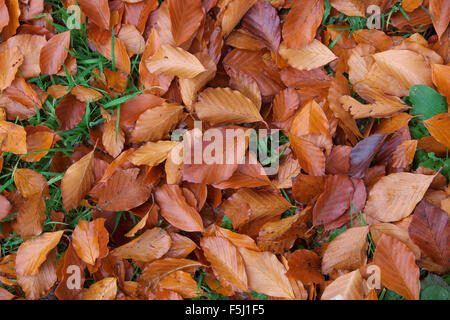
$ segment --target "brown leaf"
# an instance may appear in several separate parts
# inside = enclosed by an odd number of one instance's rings
[[[168,44],[166,44],[161,46],[157,52],[150,58],[144,61],[149,71],[157,75],[166,75],[177,76],[183,78],[193,78],[206,70],[200,61],[193,55],[179,47],[174,47]]]
[[[180,294],[184,298],[186,299],[198,297],[198,296],[203,294],[202,289],[198,287],[197,283],[189,273],[182,271],[177,271],[172,273],[163,279],[159,282],[159,287],[165,289],[174,291]]]
[[[441,38],[443,34],[449,26],[450,20],[450,2],[443,0],[430,0],[429,5],[429,9],[430,13],[434,18],[432,21],[437,33],[438,37]]]
[[[72,95],[69,94],[62,100],[56,108],[55,113],[60,122],[60,130],[69,130],[74,128],[82,119],[85,113],[86,108],[86,104],[81,102]]]
[[[305,1],[294,1],[285,22],[283,26],[283,38],[286,44],[287,48],[299,49],[304,47],[311,43],[314,39],[318,28],[321,24],[324,12],[324,0],[307,0]],[[302,32],[298,32],[301,28]]]
[[[98,198],[98,204],[103,210],[116,211],[128,211],[141,205],[148,200],[152,188],[152,184],[147,183],[143,174],[139,175],[140,171],[137,167],[132,169],[120,170],[115,171],[110,178],[106,179],[106,183],[100,183],[95,187],[98,187],[94,196]]]
[[[381,236],[381,235],[385,234],[389,236],[398,240],[407,246],[415,255],[416,259],[420,259],[421,253],[420,248],[413,242],[408,234],[408,230],[405,230],[394,224],[390,223],[379,223],[375,224],[370,224],[370,232],[374,243],[377,243]]]
[[[225,238],[221,237],[216,237],[211,236],[201,238],[201,246],[206,257],[219,280],[226,285],[230,285],[245,292],[248,291],[247,276],[243,259],[237,248],[229,241]]]
[[[304,139],[299,138],[295,136],[290,135],[289,139],[293,150],[295,153],[299,163],[302,169],[308,173],[315,176],[320,176],[325,174],[325,156],[322,150],[318,147],[312,143]]]
[[[383,234],[376,244],[376,248],[374,256],[374,264],[380,268],[381,272],[381,282],[388,288],[396,292],[409,300],[419,300],[420,283],[419,279],[420,271],[415,263],[414,254],[401,242],[393,238]]]
[[[131,136],[131,142],[157,141],[166,138],[169,134],[181,120],[183,113],[183,107],[175,104],[167,104],[155,107],[147,110],[140,115]]]
[[[41,266],[44,262],[52,249],[56,247],[64,231],[59,231],[57,232],[50,232],[44,233],[37,237],[26,241],[21,244],[17,252],[16,261],[16,271],[18,276],[32,276],[37,275]]]
[[[98,26],[109,31],[110,27],[110,11],[107,0],[80,0],[78,2],[80,7],[84,14],[85,14]]]
[[[365,17],[366,9],[366,7],[364,1],[358,0],[331,0],[330,3],[332,7],[348,16],[356,16]]]
[[[432,136],[440,143],[444,145],[448,148],[450,148],[450,134],[448,128],[450,124],[450,113],[442,113],[438,114],[431,118],[426,120],[423,122],[426,127]]]
[[[132,259],[145,262],[150,262],[160,258],[167,253],[171,245],[172,241],[166,231],[160,228],[154,228],[144,232],[143,234],[130,242],[111,251],[111,255],[117,256],[123,259]]]
[[[422,201],[416,208],[413,214],[411,222],[409,225],[408,232],[411,238],[420,248],[423,252],[435,262],[443,266],[448,267],[450,266],[450,258],[448,238],[449,231],[448,214],[444,211],[432,205],[425,201]]]
[[[72,235],[72,244],[77,254],[83,261],[89,265],[94,266],[98,258],[105,257],[108,251],[107,246],[109,238],[108,231],[104,228],[105,218],[100,218],[90,222],[84,220],[80,220]]]
[[[357,270],[347,273],[339,277],[326,287],[323,293],[322,292],[321,300],[363,300],[362,277],[360,272],[358,268]]]
[[[174,226],[182,230],[190,232],[202,232],[204,231],[202,219],[198,212],[188,204],[181,191],[180,187],[176,185],[164,185],[155,190],[156,199],[161,209],[161,215],[170,223]]]
[[[70,44],[70,30],[63,33],[58,34],[52,37],[45,45],[41,50],[40,59],[40,63],[41,73],[46,75],[50,75],[57,74],[61,68],[61,64],[65,62],[68,55],[68,51]]]
[[[4,90],[6,88],[10,86],[13,81],[20,66],[23,64],[24,58],[20,51],[18,47],[11,47],[0,53],[0,63],[3,67],[0,78],[0,90]]]
[[[280,46],[279,54],[285,59],[288,64],[295,68],[299,70],[304,70],[308,71],[324,66],[337,58],[330,49],[319,41],[314,38],[311,43],[307,44],[307,45],[297,49],[288,48],[284,42]],[[313,1],[319,1],[317,0],[310,0]]]
[[[367,225],[362,227],[356,227],[348,229],[339,235],[332,241],[329,244],[325,250],[322,263],[322,272],[325,274],[329,274],[333,269],[336,270],[342,269],[352,271],[359,268],[364,265],[366,261],[367,243],[367,235],[369,231],[369,227]]]
[[[278,50],[281,39],[281,33],[280,20],[276,10],[270,3],[262,0],[258,0],[255,5],[253,5],[244,17],[241,24],[242,28],[258,39],[265,43],[267,47],[271,49],[273,52],[277,52]]]
[[[94,183],[95,179],[94,174],[94,150],[83,157],[68,168],[63,177],[61,183],[61,191],[64,207],[68,211],[79,206],[80,202],[89,191]]]
[[[83,293],[82,300],[114,300],[117,294],[117,279],[113,277],[109,277],[96,282],[92,285]]]
[[[43,229],[43,224],[46,218],[46,207],[44,199],[42,193],[37,193],[29,198],[20,206],[15,225],[13,225],[14,230],[22,237],[26,237],[38,235],[42,233]]]
[[[450,66],[435,64],[431,64],[432,70],[432,79],[438,90],[441,94],[447,97],[447,101],[450,101]]]
[[[321,273],[321,264],[319,256],[313,251],[303,249],[294,251],[289,257],[288,264],[289,262],[289,269],[286,274],[287,277],[292,278],[298,280],[307,285],[315,283],[320,283],[324,282],[324,277]]]
[[[199,28],[204,16],[204,13],[202,3],[200,0],[168,0],[168,7],[170,15],[171,29],[172,34],[175,45],[179,46],[191,38],[198,29]]]
[[[435,176],[431,175],[426,175],[401,172],[391,174],[382,178],[374,185],[370,191],[368,200],[365,208],[364,213],[382,222],[389,222],[398,221],[410,215],[416,205],[423,197]]]
[[[204,121],[207,121],[213,125],[227,123],[249,123],[263,120],[258,110],[251,100],[246,97],[238,91],[231,90],[230,88],[208,88],[200,93],[198,102],[194,106],[196,112],[199,118]]]
[[[416,149],[418,142],[417,140],[408,140],[401,143],[401,144],[396,147],[392,155],[392,167],[395,168],[404,168],[411,164],[414,159],[414,154],[415,156]]]
[[[369,167],[372,161],[376,154],[380,149],[384,142],[387,136],[384,134],[373,134],[367,138],[360,141],[352,150],[350,154],[350,175],[355,178],[362,178]]]
[[[37,194],[41,195],[45,195],[49,198],[49,189],[47,183],[47,181],[43,175],[37,172],[30,169],[17,169],[14,174],[14,182],[16,186],[18,191],[20,191],[21,195],[26,198],[30,198]]]
[[[294,298],[293,290],[288,278],[285,276],[286,269],[281,262],[277,259],[275,255],[269,252],[258,252],[244,248],[239,248],[239,251],[243,258],[245,263],[245,268],[248,278],[248,288],[251,290],[269,295],[269,296],[292,299]]]
[[[0,150],[3,152],[10,152],[16,154],[27,154],[26,137],[26,132],[22,126],[14,124],[15,123],[4,121],[0,121]]]

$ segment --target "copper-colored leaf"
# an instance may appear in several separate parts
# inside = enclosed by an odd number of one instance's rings
[[[78,2],[81,9],[96,25],[104,29],[109,30],[110,24],[110,11],[107,0],[79,0]]]
[[[28,240],[22,243],[19,248],[17,253],[16,260],[16,271],[18,275],[27,276],[32,276],[38,274],[40,266],[43,264],[51,250],[56,247],[64,231],[59,231],[57,232],[48,232],[42,234],[36,238]]]
[[[92,151],[68,168],[62,179],[61,188],[61,192],[64,206],[67,211],[78,206],[81,201],[91,188],[95,180],[94,173],[94,151]]]
[[[249,289],[272,296],[276,297],[292,299],[294,298],[293,290],[288,278],[285,276],[286,269],[281,262],[277,259],[275,255],[269,252],[258,252],[244,248],[239,248],[239,251],[243,258],[245,263],[245,268],[248,278],[248,285]]]
[[[291,49],[286,47],[283,42],[280,47],[279,53],[286,61],[290,65],[295,68],[299,70],[305,70],[309,71],[325,65],[329,63],[337,58],[330,49],[323,44],[319,41],[314,39],[311,43],[299,49]]]
[[[52,37],[46,44],[42,49],[40,55],[40,65],[42,74],[51,75],[58,73],[61,68],[61,64],[64,63],[68,55],[68,51],[70,43],[70,31],[66,31],[66,32],[58,34]]]
[[[433,17],[433,24],[436,30],[437,35],[441,38],[443,34],[449,26],[450,20],[450,2],[443,0],[429,0],[429,9],[430,13]]]
[[[327,247],[324,254],[322,264],[322,271],[324,274],[328,274],[333,270],[339,270],[339,269],[352,271],[362,266],[366,262],[367,240],[367,235],[369,231],[369,226],[364,226],[362,227],[356,227],[348,229],[336,237]]]
[[[114,300],[116,296],[117,292],[117,279],[113,277],[105,278],[95,283],[88,288],[83,294],[82,300]]]
[[[312,175],[316,176],[320,176],[325,174],[325,156],[323,152],[319,147],[308,141],[291,135],[289,138],[292,148],[294,151],[301,167],[307,172]]]
[[[10,152],[16,154],[27,154],[26,137],[26,132],[22,126],[14,124],[15,123],[4,121],[0,121],[0,150],[6,152]]]
[[[168,7],[170,15],[171,30],[175,44],[178,46],[190,39],[193,34],[197,31],[201,23],[204,16],[203,8],[201,0],[168,0]]]
[[[84,220],[80,220],[72,235],[72,244],[78,256],[86,263],[92,266],[95,265],[97,258],[101,257],[107,247],[106,246],[109,239],[107,231],[104,226],[105,219],[100,218],[90,222]]]
[[[316,32],[322,21],[324,10],[324,0],[306,0],[304,1],[294,1],[290,11],[283,26],[283,38],[288,48],[302,48],[311,43],[315,39]],[[300,33],[299,30],[303,30]]]
[[[124,259],[132,259],[145,262],[150,262],[159,258],[167,253],[172,243],[172,240],[166,231],[160,228],[155,228],[145,231],[143,234],[130,242],[111,251],[112,255],[120,257]]]
[[[353,195],[354,189],[351,179],[347,176],[342,174],[331,175],[326,178],[324,191],[320,196],[315,204],[313,213],[314,219],[314,224],[317,225],[325,224],[335,220],[343,214],[350,206],[350,202]]]
[[[157,189],[155,193],[157,201],[161,209],[161,215],[166,219],[174,226],[182,230],[190,232],[204,232],[203,223],[201,217],[197,211],[187,203],[187,202],[181,191],[180,187],[176,185],[163,185]]]
[[[18,190],[24,198],[29,198],[37,194],[41,194],[44,195],[49,196],[47,181],[43,175],[37,172],[30,169],[21,169],[16,170],[14,174],[14,182]]]
[[[289,269],[286,274],[287,277],[295,279],[300,281],[304,284],[322,283],[324,280],[324,276],[322,275],[320,270],[321,268],[320,258],[314,251],[302,249],[294,251],[289,257],[288,264],[289,262]]]
[[[438,114],[431,118],[426,120],[423,122],[426,127],[432,136],[440,143],[444,145],[448,148],[450,148],[450,132],[448,128],[450,124],[450,113],[442,113]]]
[[[11,47],[0,53],[0,63],[2,66],[2,70],[0,78],[0,90],[4,90],[6,88],[10,86],[14,79],[19,68],[23,64],[24,58],[20,51],[18,47]]]
[[[199,118],[204,121],[207,121],[213,125],[221,123],[249,123],[263,120],[258,110],[251,100],[246,97],[238,91],[234,91],[229,88],[209,88],[199,93],[199,101],[194,106],[196,112]]]
[[[155,166],[161,163],[167,159],[168,155],[172,149],[176,146],[178,142],[174,141],[159,141],[157,142],[149,142],[135,151],[130,157],[130,161],[137,166],[140,165]]]
[[[157,52],[150,58],[145,61],[145,63],[149,71],[157,75],[161,74],[166,75],[177,76],[183,78],[193,78],[199,74],[206,71],[205,67],[202,64],[195,56],[184,50],[182,48],[176,47],[167,44],[161,46]]]
[[[321,297],[321,300],[362,300],[363,298],[362,277],[359,269],[350,272],[345,274],[339,277],[326,287]]]
[[[258,0],[233,0],[231,1],[227,1],[227,6],[223,12],[221,27],[222,27],[223,36],[226,37],[233,29],[237,25],[241,19],[246,13]]]
[[[401,242],[387,235],[383,234],[376,244],[376,248],[374,256],[374,264],[380,268],[381,272],[381,282],[388,288],[396,292],[409,300],[419,300],[420,283],[419,279],[420,271],[418,267],[415,263],[414,254]]]
[[[221,237],[203,237],[201,241],[201,246],[206,257],[219,280],[227,285],[231,285],[243,291],[248,291],[247,276],[245,269],[244,262],[237,248],[229,241],[225,238]]]
[[[416,205],[423,197],[434,178],[432,175],[426,175],[402,172],[391,174],[382,178],[374,185],[370,191],[368,200],[364,212],[368,215],[382,222],[389,222],[398,221],[410,215]]]
[[[448,222],[449,218],[448,214],[439,208],[432,205],[425,201],[422,201],[415,209],[411,222],[408,229],[409,234],[414,243],[418,245],[423,252],[435,262],[443,266],[448,267],[450,266],[450,258],[448,238],[450,226]]]

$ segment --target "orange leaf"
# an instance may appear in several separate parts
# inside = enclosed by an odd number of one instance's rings
[[[68,211],[71,209],[78,207],[81,201],[91,188],[95,180],[94,173],[94,150],[83,157],[68,168],[63,177],[61,183],[61,191],[64,207]]]
[[[299,163],[302,169],[308,173],[315,176],[320,176],[325,174],[325,156],[322,150],[311,142],[305,140],[292,135],[290,135],[289,138],[291,146],[295,153]]]
[[[173,226],[185,231],[192,232],[202,232],[204,231],[202,218],[196,210],[188,204],[181,191],[180,187],[176,185],[164,185],[155,190],[156,199],[161,209],[161,214]]]
[[[420,283],[419,279],[420,271],[415,262],[414,254],[401,242],[393,238],[383,234],[376,244],[376,248],[373,262],[381,269],[381,282],[388,288],[396,292],[409,300],[419,300]]]
[[[348,229],[339,235],[332,241],[330,242],[325,251],[322,263],[322,271],[324,274],[328,274],[333,270],[339,270],[339,269],[352,271],[359,268],[364,265],[366,261],[367,241],[367,236],[369,229],[368,225],[361,227],[356,227]]]
[[[109,6],[107,0],[79,0],[78,2],[81,9],[96,25],[104,29],[109,30],[110,24],[110,11]]]
[[[20,66],[23,64],[24,58],[20,51],[17,47],[11,47],[0,53],[0,63],[3,68],[0,77],[0,90],[3,90],[11,85]]]
[[[231,1],[226,1],[227,5],[223,13],[221,23],[222,30],[224,38],[230,33],[239,22],[242,18],[247,12],[258,0],[233,0]]]
[[[423,122],[426,127],[432,136],[440,143],[444,145],[448,148],[450,148],[450,132],[448,129],[450,126],[450,113],[442,113],[436,115],[433,117],[424,121]]]
[[[95,283],[88,288],[83,294],[82,299],[85,300],[114,300],[116,296],[117,292],[117,279],[113,277],[105,278]]]
[[[416,149],[418,142],[418,140],[407,140],[398,145],[395,149],[392,155],[392,167],[395,168],[404,168],[411,164],[414,159],[414,154],[415,156]]]
[[[438,90],[441,94],[447,97],[447,101],[450,101],[450,66],[435,64],[431,64],[432,70],[432,79]]]
[[[203,6],[201,0],[168,0],[168,7],[170,15],[171,26],[171,30],[175,44],[175,45],[179,46],[183,43],[190,39],[199,28],[204,16]]]
[[[117,256],[123,259],[132,259],[145,262],[150,262],[160,258],[165,254],[166,254],[171,246],[172,240],[166,231],[160,228],[154,228],[144,232],[143,234],[131,241],[111,251],[111,255]]]
[[[61,64],[64,63],[68,55],[68,51],[70,44],[70,31],[66,31],[66,32],[58,34],[52,37],[45,45],[41,50],[40,59],[40,66],[42,74],[49,75],[53,75],[58,73],[61,68]]]
[[[450,3],[445,0],[430,0],[429,5],[429,9],[430,13],[433,17],[432,22],[436,30],[438,36],[440,39],[448,27],[450,22]]]
[[[326,287],[321,297],[321,300],[363,300],[362,277],[360,272],[358,268],[357,270],[343,275],[339,277]]]
[[[306,0],[304,1],[294,1],[284,24],[282,32],[284,41],[285,41],[287,48],[299,49],[304,47],[311,43],[314,39],[318,28],[322,22],[324,11],[324,0]],[[302,29],[302,33],[298,31]]]
[[[236,247],[229,241],[226,238],[209,236],[201,238],[201,246],[206,257],[219,280],[226,285],[230,285],[245,292],[248,291],[247,280],[247,276],[244,265],[244,261],[241,256]]]
[[[293,290],[288,278],[285,276],[286,269],[283,265],[277,258],[275,255],[269,252],[258,252],[244,248],[239,248],[239,251],[243,258],[245,263],[245,269],[247,273],[249,289],[275,297],[293,299],[294,295]]]
[[[299,70],[306,70],[308,71],[324,66],[337,58],[330,49],[318,40],[313,39],[311,43],[307,44],[307,45],[297,49],[288,48],[284,41],[280,47],[279,54],[285,59],[288,64],[295,68]],[[312,0],[317,1],[319,0]]]
[[[285,276],[301,281],[304,284],[322,283],[324,280],[324,276],[320,273],[321,265],[320,258],[314,251],[306,250],[295,250],[289,257],[288,263],[289,269]]]
[[[49,191],[47,181],[43,175],[30,169],[17,169],[14,174],[14,182],[18,190],[22,195],[22,196],[26,198],[30,198],[37,194],[41,194],[45,195],[49,198]]]
[[[105,218],[100,218],[90,222],[84,220],[80,220],[72,235],[72,244],[78,256],[86,263],[94,267],[97,259],[106,256],[105,251],[107,252],[107,245],[109,238],[108,233],[104,226]]]
[[[16,258],[16,269],[17,275],[22,276],[32,276],[38,274],[40,266],[43,264],[51,250],[56,247],[64,231],[59,231],[57,232],[50,232],[44,233],[37,237],[26,241],[21,244],[18,250]]]
[[[0,150],[3,152],[10,152],[16,154],[27,154],[26,137],[26,132],[22,126],[14,124],[15,123],[4,121],[0,121]]]

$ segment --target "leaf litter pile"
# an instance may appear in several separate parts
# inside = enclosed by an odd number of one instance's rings
[[[170,299],[313,299],[449,299],[450,265],[448,246],[450,203],[449,175],[450,117],[447,106],[450,99],[450,0],[165,0],[0,0],[0,133],[1,137],[0,212],[0,299]],[[250,151],[248,140],[238,157],[257,161],[211,163],[204,160],[194,164],[175,161],[176,152],[188,137],[212,129],[223,134],[227,129],[266,130],[267,135],[257,135],[257,154]],[[380,9],[373,28],[368,28],[371,4]],[[267,152],[275,141],[278,146],[261,162],[259,155]],[[199,143],[206,148],[213,146],[211,139]],[[177,136],[178,129],[185,129],[185,136]],[[275,165],[276,171],[263,171]],[[194,127],[201,120],[202,129]]]

